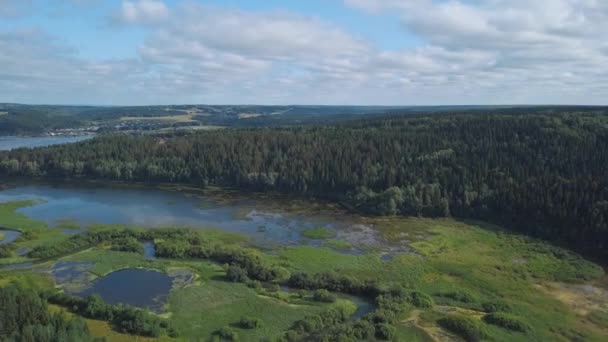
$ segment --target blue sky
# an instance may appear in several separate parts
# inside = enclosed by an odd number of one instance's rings
[[[0,62],[4,67],[0,74],[0,102],[101,104],[221,103],[437,105],[442,104],[603,104],[608,93],[608,46],[604,38],[608,32],[608,4],[595,1],[555,0],[549,2],[538,0],[439,1],[435,0],[314,0],[300,1],[208,0],[0,0]]]

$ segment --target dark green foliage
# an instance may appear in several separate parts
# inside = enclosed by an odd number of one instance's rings
[[[460,302],[461,303],[474,303],[477,301],[476,297],[464,291],[446,291],[444,292],[439,292],[434,295],[437,298],[443,300]]]
[[[259,319],[250,317],[244,317],[246,316],[242,317],[241,318],[238,323],[238,326],[243,329],[255,329],[260,327],[261,325]]]
[[[57,243],[42,245],[34,247],[27,255],[28,257],[36,259],[51,259],[74,253],[106,242],[115,242],[119,243],[127,239],[132,239],[136,238],[138,233],[130,230],[109,230],[111,231],[91,232],[87,232],[71,236],[70,238]]]
[[[238,333],[229,327],[223,327],[213,333],[213,335],[223,341],[238,341],[239,339]]]
[[[488,313],[501,312],[511,312],[512,309],[510,305],[506,303],[502,302],[489,302],[487,303],[483,303],[482,306],[483,310]]]
[[[461,337],[467,341],[473,342],[480,341],[488,337],[488,333],[482,323],[478,321],[473,319],[460,316],[449,316],[438,320],[438,324],[443,328]]]
[[[522,321],[517,317],[507,313],[497,312],[488,314],[483,317],[484,322],[504,328],[510,330],[520,332],[526,332],[530,330],[530,326]]]
[[[384,323],[376,325],[376,331],[375,335],[377,339],[384,340],[392,340],[395,336],[396,332],[396,328],[394,326]]]
[[[109,136],[78,144],[31,150],[19,150],[0,153],[0,175],[35,175],[49,177],[80,177],[129,181],[179,182],[203,185],[213,184],[255,190],[273,190],[310,195],[341,201],[355,210],[378,215],[400,215],[451,216],[489,220],[504,224],[523,232],[571,246],[589,254],[603,257],[608,249],[608,180],[605,176],[605,166],[608,162],[608,136],[606,115],[575,114],[493,115],[440,115],[425,117],[388,117],[358,121],[333,127],[282,128],[270,129],[237,129],[170,137],[165,144],[158,144],[155,137]]]
[[[295,322],[292,329],[300,333],[310,333],[319,332],[329,327],[337,325],[346,321],[348,317],[342,310],[336,309],[332,309],[321,313],[317,315],[307,317],[302,320]]]
[[[114,241],[111,249],[116,251],[129,252],[137,253],[142,254],[144,253],[144,249],[142,243],[133,237],[125,237],[127,238],[118,239]]]
[[[12,254],[11,248],[8,246],[0,246],[0,258],[7,258],[11,256]]]
[[[418,291],[413,291],[409,293],[408,301],[409,303],[419,308],[429,308],[433,307],[433,299],[428,295],[422,292]]]
[[[113,305],[107,304],[97,295],[92,295],[86,298],[81,298],[72,296],[62,293],[57,293],[49,296],[48,301],[51,303],[62,306],[72,311],[85,317],[110,322],[113,328],[120,332],[141,336],[154,337],[159,337],[165,332],[169,335],[177,336],[177,332],[169,325],[168,321],[162,319],[152,314],[145,310],[123,305]]]
[[[38,134],[59,128],[68,128],[80,126],[82,124],[78,119],[71,117],[49,115],[45,112],[36,110],[30,110],[24,111],[20,109],[11,108],[6,115],[0,115],[0,135],[13,135],[34,134]]]
[[[336,301],[336,296],[324,289],[319,289],[314,292],[313,296],[313,300],[320,302],[332,303]]]
[[[235,282],[245,282],[249,279],[247,275],[247,271],[240,267],[241,266],[234,265],[230,265],[232,266],[229,266],[226,272],[226,276],[230,281]]]
[[[50,314],[46,301],[37,293],[31,290],[22,288],[19,285],[12,284],[0,289],[0,340],[5,341],[25,342],[42,341],[96,341],[89,334],[86,324],[81,319],[67,320],[60,314],[54,315]]]
[[[295,288],[312,290],[325,289],[330,291],[346,293],[365,296],[372,299],[376,298],[381,292],[376,283],[369,281],[363,282],[351,277],[340,275],[333,273],[321,273],[312,275],[305,273],[295,273],[289,278],[288,282],[289,286]]]

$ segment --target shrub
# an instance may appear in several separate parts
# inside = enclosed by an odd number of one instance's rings
[[[245,329],[254,329],[259,328],[261,324],[260,323],[259,319],[255,318],[248,317],[242,316],[238,323],[238,327]]]
[[[321,290],[316,290],[313,295],[313,300],[314,300],[318,302],[332,303],[336,301],[336,296],[331,293],[327,290],[323,289],[319,289]]]
[[[168,334],[176,336],[178,333],[170,326],[169,322],[158,317],[144,310],[124,305],[113,305],[105,303],[99,295],[92,295],[86,298],[75,297],[64,293],[56,293],[49,296],[47,300],[51,303],[65,307],[72,311],[85,317],[109,322],[115,330],[125,333],[142,336],[153,337],[157,337],[161,335],[163,330],[167,330]]]
[[[239,339],[238,335],[235,331],[228,327],[224,327],[222,328],[217,330],[212,334],[223,340],[232,341],[238,341]]]
[[[473,303],[477,301],[475,297],[472,295],[466,292],[462,291],[449,291],[447,292],[440,292],[435,295],[436,297],[443,298],[459,302],[466,303]]]
[[[461,337],[467,341],[474,342],[479,341],[488,337],[488,335],[481,323],[475,320],[468,318],[460,316],[450,316],[441,319],[437,322],[441,327],[447,330],[452,332]]]
[[[376,327],[375,331],[375,335],[377,339],[384,340],[392,340],[395,336],[396,332],[396,328],[394,326],[387,324],[378,324]]]
[[[415,306],[419,308],[430,308],[434,305],[432,298],[428,295],[422,292],[418,291],[413,291],[409,294],[408,301],[408,302]]]
[[[226,276],[230,281],[235,282],[245,282],[249,280],[246,270],[240,267],[235,265],[232,265],[227,268]]]
[[[0,246],[0,258],[7,258],[11,256],[12,254],[10,248],[7,246]]]
[[[494,325],[513,331],[522,332],[526,332],[530,330],[530,326],[523,322],[518,318],[512,315],[504,313],[496,312],[498,313],[492,313],[485,315],[483,319],[486,323]]]
[[[111,249],[115,251],[128,252],[138,253],[143,254],[144,250],[143,246],[136,238],[130,237],[126,237],[128,238],[119,239],[113,243],[113,245]]]
[[[483,303],[482,306],[483,310],[488,313],[501,312],[511,312],[512,309],[510,305],[506,303],[500,302],[489,302],[487,303]]]

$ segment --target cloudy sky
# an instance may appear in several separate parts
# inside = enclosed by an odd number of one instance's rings
[[[0,102],[117,105],[202,103],[211,104],[354,104],[387,105],[497,104],[608,104],[608,0],[202,0],[0,0]]]

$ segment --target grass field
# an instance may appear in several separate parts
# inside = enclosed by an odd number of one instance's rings
[[[438,322],[447,317],[463,317],[478,323],[494,341],[605,341],[608,337],[608,282],[602,268],[574,254],[533,239],[509,233],[497,227],[471,222],[461,222],[449,219],[389,218],[376,221],[382,235],[387,241],[395,242],[406,239],[416,252],[396,254],[391,260],[383,260],[381,252],[370,251],[359,255],[340,253],[340,249],[349,249],[349,245],[327,240],[323,247],[303,246],[278,247],[272,250],[258,252],[265,262],[286,267],[290,272],[302,271],[311,273],[334,272],[361,280],[376,280],[385,286],[397,285],[423,292],[433,299],[434,305],[428,308],[407,308],[397,327],[397,335],[401,340],[414,341],[440,340],[453,335],[439,326]],[[174,288],[168,300],[166,315],[181,333],[179,340],[207,340],[215,330],[228,326],[237,332],[241,341],[257,341],[264,337],[276,337],[304,316],[320,312],[334,305],[355,306],[346,298],[332,304],[323,304],[296,298],[288,292],[260,291],[238,283],[225,282],[223,266],[200,260],[149,260],[138,254],[112,251],[103,245],[65,257],[61,260],[96,262],[90,271],[93,277],[100,277],[119,269],[135,267],[154,269],[166,272],[184,267],[197,275],[196,281],[189,285]],[[50,228],[43,223],[31,220],[15,211],[19,208],[35,204],[31,202],[0,203],[0,226],[22,231],[28,237],[15,243],[15,248],[30,247],[69,238],[59,230]],[[33,288],[52,288],[54,284],[48,274],[35,272],[0,271],[0,286],[15,281]],[[528,331],[518,332],[487,323],[482,320],[490,308],[499,308],[530,327]],[[87,320],[90,330],[97,336],[106,336],[109,341],[128,341],[135,337],[116,333],[104,322]],[[214,230],[200,230],[205,237],[226,244],[248,244],[245,237]],[[243,315],[260,319],[261,325],[258,329],[246,330],[233,326]],[[323,227],[310,233],[311,238],[326,239],[331,237]],[[0,259],[4,263],[28,261],[25,256]],[[114,228],[108,225],[95,225],[90,230]]]

